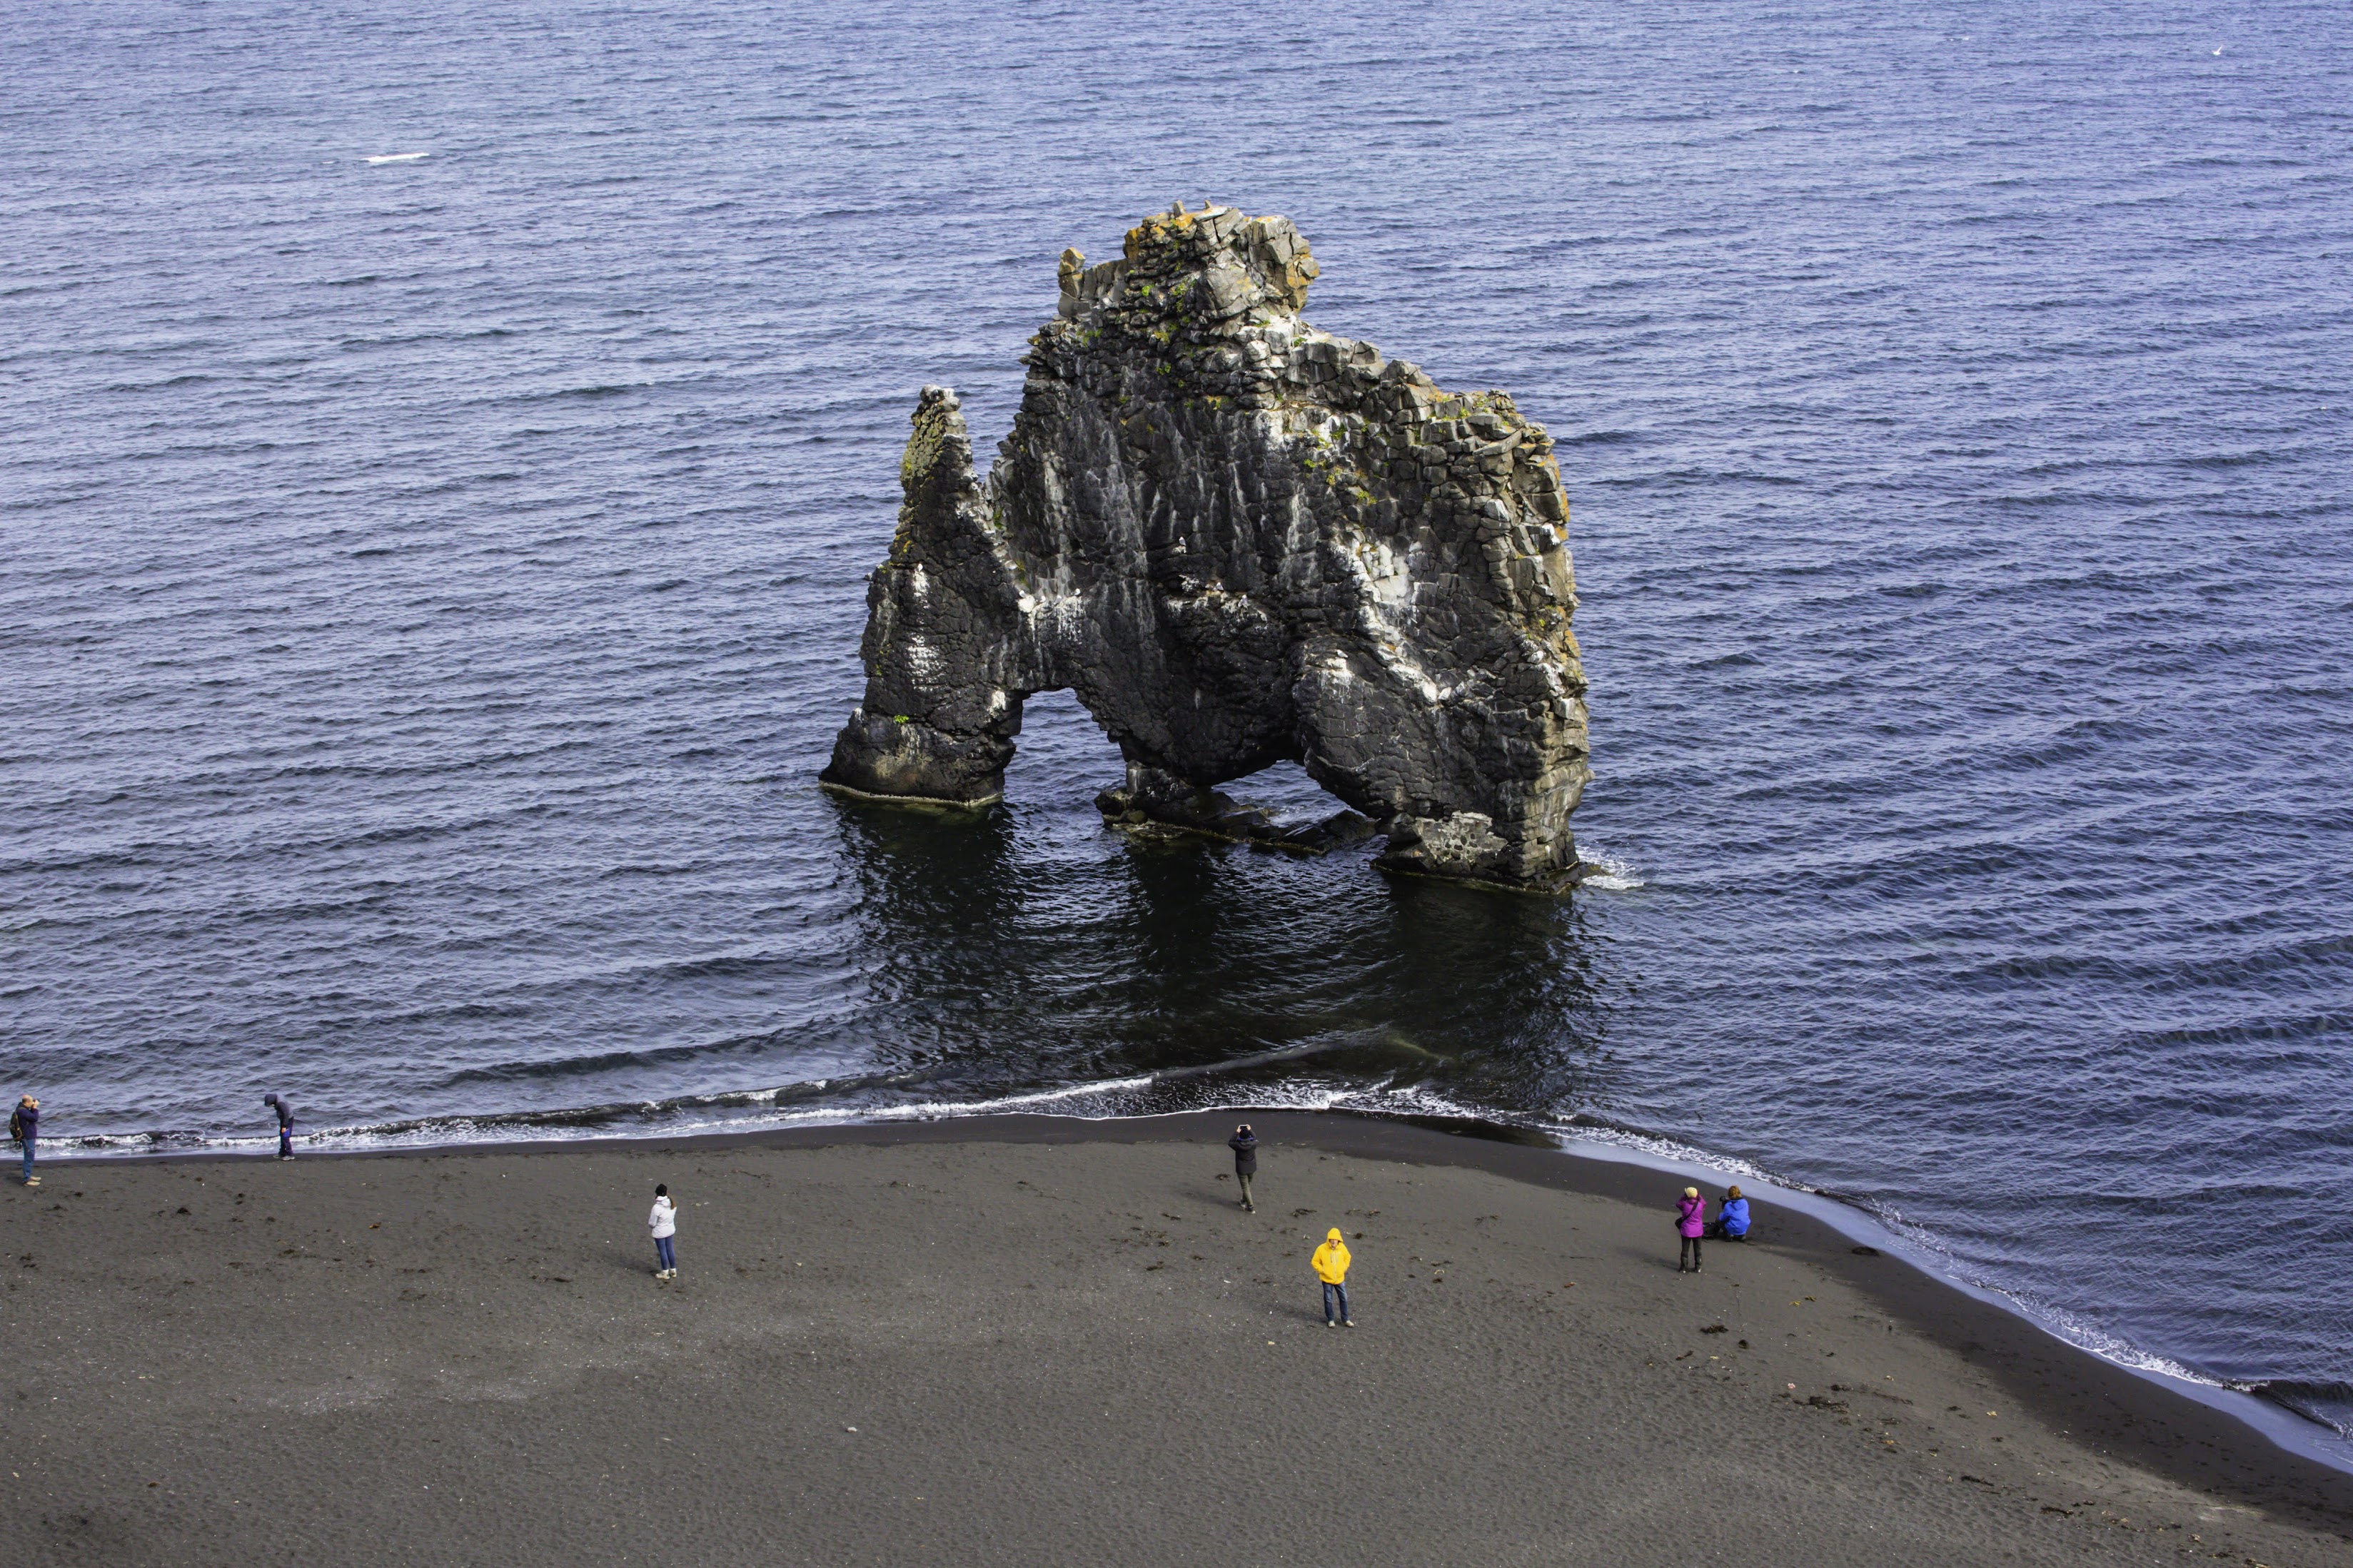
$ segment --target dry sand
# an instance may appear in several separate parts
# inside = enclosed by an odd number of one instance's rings
[[[1238,1212],[1220,1117],[1097,1125],[1021,1119],[704,1141],[402,1156],[49,1163],[42,1188],[0,1190],[8,1255],[0,1330],[7,1382],[0,1561],[11,1564],[482,1563],[1802,1564],[2255,1562],[2292,1568],[2353,1563],[2353,1487],[2215,1414],[2089,1358],[1798,1216],[1760,1206],[1757,1244],[1711,1247],[1704,1276],[1675,1273],[1668,1176],[1349,1117],[1264,1116],[1259,1215]],[[1351,1237],[1356,1331],[1325,1331],[1306,1254],[1332,1224]],[[656,1283],[643,1219],[657,1179],[681,1202],[680,1281]]]

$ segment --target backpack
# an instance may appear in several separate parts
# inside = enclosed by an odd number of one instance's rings
[[[12,1110],[8,1122],[8,1136],[12,1141],[21,1142],[23,1139],[23,1126],[21,1110]]]

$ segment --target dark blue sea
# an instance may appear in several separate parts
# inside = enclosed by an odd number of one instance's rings
[[[0,31],[0,1089],[42,1095],[47,1131],[123,1151],[263,1137],[275,1089],[325,1146],[664,1129],[1008,1103],[1099,1115],[1240,1102],[1458,1114],[1689,1154],[1843,1195],[2082,1342],[2353,1422],[2353,9],[2327,3],[1194,7],[1165,4],[17,4]],[[1005,805],[976,823],[843,805],[814,782],[860,684],[863,582],[892,532],[905,419],[923,382],[960,388],[985,453],[1007,426],[1066,244],[1102,259],[1146,211],[1209,198],[1295,219],[1323,264],[1308,314],[1460,387],[1504,386],[1556,435],[1571,498],[1598,773],[1577,833],[1608,873],[1562,902],[1385,879],[1360,852],[1307,863],[1212,847],[1145,849],[1103,831],[1091,801],[1119,762],[1067,695],[1035,702]],[[1291,768],[1235,788],[1303,816],[1322,802]]]

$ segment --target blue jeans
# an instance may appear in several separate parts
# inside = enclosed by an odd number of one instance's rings
[[[291,1145],[291,1123],[282,1123],[280,1130],[280,1157],[290,1157],[292,1153]]]
[[[659,1265],[665,1270],[675,1268],[674,1237],[661,1237],[655,1239]]]
[[[1326,1282],[1323,1284],[1324,1306],[1327,1324],[1335,1321],[1345,1321],[1351,1318],[1345,1285]]]
[[[35,1165],[35,1140],[27,1139],[22,1142],[22,1177],[27,1184],[32,1180]]]

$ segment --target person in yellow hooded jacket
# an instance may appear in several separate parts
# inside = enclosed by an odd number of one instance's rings
[[[1322,1284],[1327,1330],[1342,1325],[1354,1327],[1345,1285],[1345,1278],[1352,1258],[1339,1229],[1332,1228],[1324,1242],[1313,1255],[1312,1265]]]

